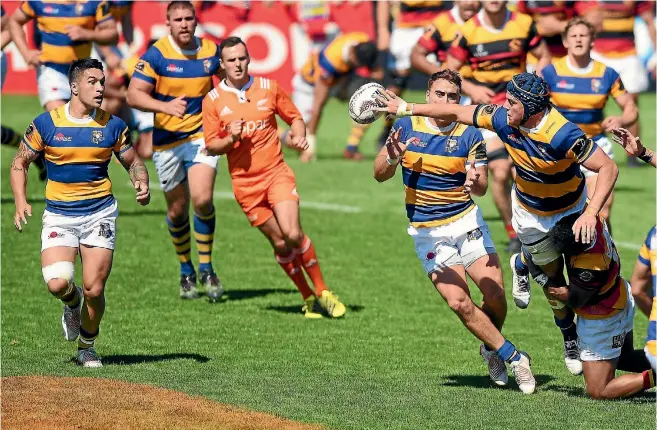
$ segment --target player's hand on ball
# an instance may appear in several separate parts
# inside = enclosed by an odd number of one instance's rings
[[[578,218],[573,226],[573,230],[575,241],[585,244],[590,244],[595,238],[595,231],[596,227],[597,219],[596,215],[586,211]]]
[[[622,126],[621,117],[617,116],[611,116],[606,118],[602,121],[601,125],[606,132],[610,132],[611,130],[619,128]]]
[[[229,125],[229,132],[232,138],[233,142],[233,143],[237,142],[241,139],[241,135],[243,130],[244,120],[234,120],[236,121],[232,121]]]
[[[627,153],[634,156],[638,156],[642,153],[644,148],[641,142],[639,137],[633,136],[627,129],[623,128],[616,128],[611,130],[612,138],[615,142],[623,147]]]
[[[475,182],[477,182],[481,174],[477,172],[476,167],[474,162],[471,162],[469,168],[466,173],[466,179],[464,185],[464,192],[469,195],[472,191],[472,188]]]
[[[27,200],[22,202],[16,202],[16,209],[14,219],[14,224],[18,231],[22,233],[22,224],[27,225],[27,221],[26,216],[31,217],[32,213],[31,205],[27,203]]]
[[[136,193],[136,200],[140,205],[145,206],[150,202],[150,195],[149,184],[141,181],[135,181],[134,185]]]
[[[387,89],[385,92],[377,91],[375,97],[374,97],[377,102],[378,106],[372,108],[374,111],[383,112],[394,115],[400,115],[400,111],[407,111],[407,103],[391,91]]]
[[[304,136],[292,136],[291,139],[291,146],[292,148],[300,151],[304,151],[308,149],[309,148],[309,144],[307,138]]]

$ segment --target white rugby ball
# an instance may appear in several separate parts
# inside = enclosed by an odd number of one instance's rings
[[[364,85],[357,89],[350,99],[348,108],[350,117],[358,124],[371,124],[383,115],[385,112],[378,112],[371,109],[379,105],[374,97],[377,92],[385,93],[385,88],[378,83],[372,82]]]

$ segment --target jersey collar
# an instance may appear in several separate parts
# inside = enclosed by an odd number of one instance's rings
[[[97,110],[95,108],[92,112],[91,115],[87,118],[77,118],[73,117],[70,113],[70,102],[65,104],[64,108],[64,112],[67,119],[69,121],[76,124],[87,124],[95,120],[95,118]]]
[[[194,37],[195,41],[197,45],[197,48],[192,50],[184,50],[179,47],[171,35],[168,35],[168,39],[170,44],[172,47],[176,52],[186,56],[190,56],[198,54],[199,51],[201,47],[201,42],[199,38],[198,37]]]
[[[464,22],[461,18],[460,13],[460,9],[458,5],[456,5],[450,10],[450,14],[451,14],[455,22],[459,25],[463,25],[465,23]]]
[[[592,58],[590,61],[588,65],[584,68],[580,68],[575,65],[571,63],[570,59],[567,55],[565,58],[566,66],[574,73],[580,75],[585,75],[591,72],[593,68],[594,64],[594,60]]]
[[[550,109],[546,108],[544,112],[543,118],[541,120],[534,128],[529,129],[522,126],[519,126],[520,129],[528,133],[529,134],[534,134],[536,133],[543,128],[547,121],[548,115],[549,117]]]
[[[511,13],[508,9],[506,12],[506,16],[504,24],[500,29],[489,26],[485,21],[484,9],[482,8],[478,13],[479,22],[483,28],[490,32],[497,34],[501,33],[506,25],[509,21],[510,19]]]
[[[246,99],[245,93],[252,85],[254,81],[253,76],[250,76],[248,82],[240,89],[229,87],[226,83],[225,78],[220,82],[220,86],[222,90],[236,94],[240,100]]]
[[[441,127],[431,124],[430,119],[427,117],[424,118],[426,126],[433,130],[442,133],[448,133],[452,131],[456,125],[456,122],[454,122],[445,127]]]

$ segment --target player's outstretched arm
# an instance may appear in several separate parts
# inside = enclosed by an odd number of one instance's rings
[[[130,179],[135,188],[136,194],[136,201],[143,206],[147,205],[150,201],[149,177],[148,170],[134,148],[128,144],[121,150],[115,153],[117,158],[129,174]]]
[[[17,153],[12,162],[10,172],[10,182],[15,202],[15,210],[14,223],[18,231],[22,233],[22,224],[27,224],[26,216],[32,216],[31,206],[27,201],[26,197],[27,179],[29,165],[38,158],[39,154],[38,152],[27,146],[25,142],[21,142]]]
[[[623,128],[612,129],[612,139],[617,143],[622,146],[629,155],[632,155],[637,157],[648,164],[652,165],[653,167],[657,167],[657,158],[654,151],[643,146],[639,136],[635,137],[627,130]]]
[[[375,99],[379,102],[380,107],[373,108],[374,110],[398,116],[421,116],[434,118],[452,122],[457,121],[467,125],[473,125],[473,118],[477,105],[469,105],[465,106],[450,104],[422,104],[408,103],[390,91],[383,93],[379,92]]]

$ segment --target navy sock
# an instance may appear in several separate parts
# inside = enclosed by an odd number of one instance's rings
[[[516,361],[520,359],[520,355],[516,348],[512,343],[507,340],[505,340],[504,344],[496,351],[499,357],[506,362],[510,363]]]
[[[567,311],[567,316],[563,319],[558,319],[555,315],[554,319],[555,323],[560,329],[563,335],[564,341],[570,341],[577,340],[577,336],[576,325],[574,319],[575,315],[572,309],[566,307]]]

